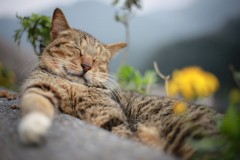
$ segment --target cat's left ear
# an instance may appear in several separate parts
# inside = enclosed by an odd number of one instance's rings
[[[50,34],[51,38],[51,42],[52,41],[58,36],[60,32],[65,31],[71,29],[72,29],[68,23],[66,18],[62,10],[58,8],[57,7],[54,11],[52,19],[52,25]]]
[[[110,44],[105,46],[106,48],[107,49],[108,49],[111,54],[111,58],[115,55],[123,48],[127,46],[127,44],[123,42],[119,42],[119,43]]]

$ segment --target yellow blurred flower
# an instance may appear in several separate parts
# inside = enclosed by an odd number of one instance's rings
[[[240,90],[236,88],[232,89],[230,92],[230,97],[229,95],[230,101],[231,102],[234,104],[239,104],[240,100]]]
[[[186,103],[182,101],[179,101],[175,103],[173,107],[173,112],[176,114],[182,114],[186,112],[187,110],[187,104]]]
[[[6,66],[4,66],[4,65],[1,61],[0,64],[0,86],[5,86],[3,87],[9,88],[13,90],[15,90],[17,86],[16,85],[16,74],[12,71]]]
[[[16,76],[14,72],[13,71],[9,71],[8,75],[9,79],[9,83],[15,83]]]
[[[209,72],[203,71],[200,67],[196,66],[191,66],[193,67],[187,67],[181,70],[175,70],[172,75],[172,79],[169,82],[169,91],[170,95],[175,96],[179,94],[184,98],[189,101],[193,101],[197,98],[203,98],[211,95],[214,94],[219,87],[220,86],[219,81],[216,76]]]
[[[2,84],[2,86],[7,88],[8,86],[8,79],[6,77],[2,77],[1,86]]]

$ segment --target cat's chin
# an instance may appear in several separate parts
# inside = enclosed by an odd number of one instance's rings
[[[105,88],[105,86],[103,85],[100,84],[102,83],[97,83],[91,79],[83,78],[85,77],[71,77],[67,78],[68,82],[71,83],[79,84],[91,87],[96,87]]]
[[[85,85],[89,82],[84,78],[82,77],[73,77],[69,76],[65,78],[69,81],[69,82],[74,83]]]

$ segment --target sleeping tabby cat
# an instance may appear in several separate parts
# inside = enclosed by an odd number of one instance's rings
[[[109,80],[109,61],[117,52],[126,46],[125,42],[105,45],[92,36],[82,31],[71,28],[61,10],[57,8],[53,13],[51,33],[51,42],[45,49],[42,55],[39,66],[31,74],[21,88],[21,99],[20,106],[22,113],[22,119],[18,127],[19,134],[21,141],[28,144],[35,143],[40,143],[42,139],[46,134],[54,115],[60,112],[68,114],[95,125],[110,131],[122,137],[131,139],[168,152],[188,159],[196,151],[186,141],[187,137],[199,139],[205,135],[216,136],[219,132],[215,123],[212,119],[212,115],[219,115],[207,107],[181,102],[188,106],[187,114],[180,116],[173,113],[172,108],[179,100],[167,97],[148,96],[137,93],[123,91],[119,92],[110,89],[106,82]]]

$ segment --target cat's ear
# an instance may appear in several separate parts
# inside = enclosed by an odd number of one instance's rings
[[[54,11],[52,18],[52,25],[50,34],[51,38],[51,42],[52,41],[57,37],[60,32],[70,29],[72,29],[68,23],[66,18],[64,14],[61,9],[57,8]]]
[[[105,46],[106,48],[107,49],[108,49],[111,54],[111,58],[112,57],[118,53],[121,49],[127,46],[127,44],[123,42],[119,42],[119,43],[110,44]]]

